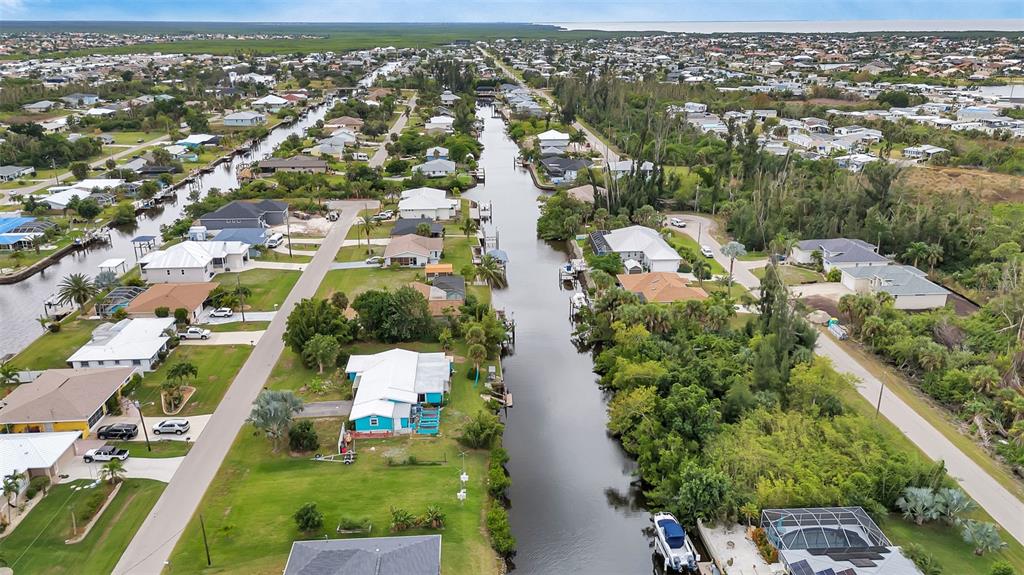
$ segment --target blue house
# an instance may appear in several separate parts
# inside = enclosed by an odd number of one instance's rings
[[[414,432],[432,434],[437,432],[438,410],[450,390],[451,358],[442,353],[421,353],[400,349],[394,349],[371,355],[354,355],[350,357],[345,370],[352,382],[355,395],[349,419],[353,424],[356,432],[410,433]]]

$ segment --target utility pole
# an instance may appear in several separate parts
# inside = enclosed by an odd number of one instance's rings
[[[246,320],[245,317],[244,306],[245,308],[244,299],[244,295],[241,290],[240,281],[240,273],[236,275],[236,294],[238,295],[240,303],[240,311],[242,315],[242,320],[243,324]],[[289,242],[289,250],[291,249]]]
[[[208,567],[212,565],[208,543],[207,537],[205,529],[205,525],[202,514],[199,515],[200,520],[203,539],[207,563]]]
[[[286,214],[286,234],[288,237],[288,249],[289,257],[292,258],[292,245],[290,233],[290,209]]]
[[[885,384],[883,379],[879,377],[880,388],[876,408],[875,418],[877,418],[880,412],[880,407],[883,394],[885,388]]]
[[[140,418],[140,422],[143,430],[147,448],[147,451],[152,451],[151,446],[150,440],[148,434],[148,430],[145,422],[143,413],[141,408],[142,406],[139,401],[134,401],[133,404],[137,410],[138,414]]]

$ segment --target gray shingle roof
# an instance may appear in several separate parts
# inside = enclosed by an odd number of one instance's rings
[[[283,575],[438,575],[440,571],[441,535],[386,537],[354,539],[295,541]]]
[[[900,265],[890,265],[886,266],[878,266],[843,268],[843,273],[847,273],[857,278],[868,278],[874,284],[877,280],[878,286],[875,291],[884,291],[896,296],[931,295],[946,294],[951,293],[944,288],[928,280],[925,273],[912,266]]]

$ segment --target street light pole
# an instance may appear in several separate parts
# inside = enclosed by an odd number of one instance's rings
[[[244,296],[241,290],[240,281],[240,273],[236,277],[236,293],[238,294],[240,305],[240,311],[242,315],[242,320],[243,324],[246,320],[245,317],[244,306],[245,308],[244,300]],[[289,242],[289,250],[291,249]]]

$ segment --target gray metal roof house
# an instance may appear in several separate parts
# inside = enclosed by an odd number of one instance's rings
[[[230,228],[262,228],[284,224],[288,215],[288,203],[272,200],[248,201],[236,200],[210,213],[204,215],[199,218],[202,225],[211,230],[220,230]]]
[[[441,535],[414,536],[298,541],[294,542],[283,575],[438,575],[440,571],[441,547]]]

